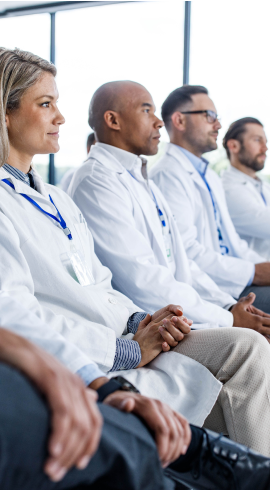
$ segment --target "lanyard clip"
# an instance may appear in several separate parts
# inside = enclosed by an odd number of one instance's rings
[[[72,237],[70,229],[67,227],[66,228],[62,228],[62,229],[64,233],[69,239],[70,240],[72,240]]]

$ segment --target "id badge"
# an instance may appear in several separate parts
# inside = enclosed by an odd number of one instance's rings
[[[93,275],[90,269],[86,264],[84,259],[80,251],[78,250],[72,245],[70,253],[68,255],[75,274],[77,278],[79,283],[83,286],[87,286],[95,284],[95,280]]]
[[[166,252],[167,259],[169,263],[172,262],[173,262],[172,250],[171,235],[170,233],[166,233],[168,234],[163,234],[163,236]]]

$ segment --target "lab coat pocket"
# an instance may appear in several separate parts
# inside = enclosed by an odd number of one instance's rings
[[[93,274],[92,266],[91,253],[91,249],[89,241],[89,231],[86,222],[82,222],[84,223],[74,223],[73,226],[73,237],[75,242],[76,248],[80,251],[83,258],[87,266],[92,272]]]

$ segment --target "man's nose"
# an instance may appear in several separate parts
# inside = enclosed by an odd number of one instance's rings
[[[217,130],[221,129],[222,126],[220,121],[221,120],[217,119],[214,124],[213,126],[215,130]]]
[[[154,117],[156,117],[155,126],[157,128],[162,128],[164,126],[164,122],[156,116]]]

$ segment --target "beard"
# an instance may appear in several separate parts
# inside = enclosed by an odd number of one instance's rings
[[[213,137],[211,139],[210,133],[203,135],[201,134],[200,130],[197,130],[195,126],[194,127],[192,123],[190,120],[187,124],[186,129],[186,140],[189,144],[189,145],[195,149],[197,153],[203,154],[217,149],[217,144]]]
[[[259,154],[254,157],[251,156],[246,150],[244,146],[242,146],[240,151],[238,155],[238,158],[241,164],[257,172],[263,169],[264,167],[264,160],[263,162],[259,160],[259,156],[260,157],[265,154]]]

